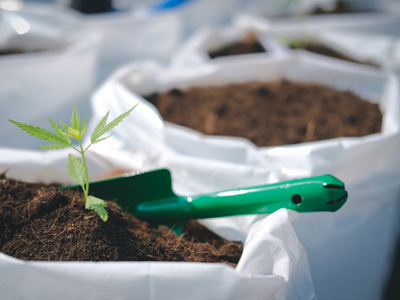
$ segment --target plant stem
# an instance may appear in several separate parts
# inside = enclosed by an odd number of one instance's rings
[[[83,163],[85,170],[86,183],[85,184],[85,200],[89,195],[89,177],[87,164],[85,156],[85,151],[83,149],[81,142],[79,141],[80,148],[80,152],[82,157]]]

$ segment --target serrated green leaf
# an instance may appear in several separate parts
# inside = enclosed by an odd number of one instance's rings
[[[136,105],[124,113],[120,115],[99,131],[97,137],[91,141],[93,142],[91,143],[95,143],[99,142],[97,139],[118,125],[124,119],[128,116],[137,105],[136,103]],[[107,115],[108,117],[108,112]]]
[[[78,128],[78,130],[74,128],[70,127],[69,126],[67,130],[68,132],[71,136],[73,138],[79,141],[80,139],[80,132]]]
[[[98,143],[107,139],[113,135],[114,134],[111,134],[103,138],[100,138],[96,140],[93,142],[91,143],[93,144]]]
[[[53,144],[49,145],[37,147],[39,149],[60,149],[69,147],[69,145],[61,144]]]
[[[92,196],[88,196],[86,199],[86,201],[85,208],[94,210],[100,217],[105,223],[108,219],[108,213],[105,209],[105,208],[107,205],[105,201],[99,198]]]
[[[102,135],[115,127],[124,119],[130,114],[137,105],[136,103],[136,105],[124,113],[120,115],[109,123],[109,124],[105,126],[103,130],[103,134]]]
[[[94,143],[101,135],[102,130],[106,124],[109,113],[108,111],[106,114],[100,121],[95,128],[91,136],[91,142]]]
[[[87,209],[91,209],[93,205],[99,205],[103,207],[106,207],[107,205],[105,201],[104,200],[91,195],[89,195],[86,199],[85,208]]]
[[[66,132],[60,131],[56,132],[62,135],[66,135],[65,136],[70,138],[73,137],[72,135]]]
[[[92,209],[99,215],[101,219],[105,222],[108,220],[108,213],[102,206],[98,205],[93,205],[91,209]]]
[[[86,126],[87,116],[86,114],[80,131],[80,138],[81,140],[86,130]]]
[[[49,118],[48,120],[56,134],[65,141],[65,145],[67,145],[71,146],[72,144],[71,140],[69,136],[62,134],[65,133],[64,128],[59,125]]]
[[[48,119],[48,120],[52,127],[54,131],[64,131],[63,127],[62,127],[55,122],[49,118]]]
[[[8,120],[12,123],[36,138],[42,139],[51,142],[55,142],[63,144],[65,143],[65,139],[47,130],[40,127],[26,124],[11,120]]]
[[[67,132],[69,126],[63,122],[61,121],[60,120],[60,124],[62,124],[62,125]]]
[[[73,180],[84,189],[85,184],[86,180],[86,176],[85,167],[82,161],[77,157],[71,154],[68,155],[67,167],[68,173],[72,180]]]
[[[73,110],[71,118],[71,127],[79,131],[81,126],[80,117],[79,113],[77,112],[75,104],[73,106]]]

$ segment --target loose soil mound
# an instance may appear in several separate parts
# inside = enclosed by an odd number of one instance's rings
[[[339,0],[338,2],[337,0],[335,6],[331,9],[326,9],[318,7],[311,12],[310,15],[318,15],[335,14],[356,13],[363,13],[372,12],[375,10],[371,9],[358,9],[354,7],[347,1]]]
[[[354,59],[335,50],[327,46],[317,42],[303,43],[299,42],[301,43],[295,43],[289,46],[293,49],[298,49],[307,50],[307,51],[326,56],[338,59],[347,61],[361,64],[370,66],[379,67],[379,65],[375,63],[367,61],[358,60]]]
[[[378,105],[369,102],[350,92],[337,90],[326,86],[282,80],[275,82],[252,82],[214,87],[193,87],[186,90],[173,89],[168,92],[144,96],[156,106],[165,120],[174,123],[188,127],[209,135],[219,135],[245,137],[259,146],[269,146],[291,144],[328,139],[338,137],[359,137],[381,131],[382,115]]]
[[[179,237],[165,226],[161,226],[157,229],[152,228],[145,222],[139,221],[131,215],[124,213],[115,203],[108,203],[109,221],[103,222],[93,211],[85,210],[83,194],[77,191],[61,190],[55,186],[47,186],[40,184],[25,183],[7,179],[3,175],[0,179],[0,251],[14,257],[27,260],[64,261],[172,261],[217,262],[225,263],[235,266],[240,258],[242,251],[242,244],[225,241],[193,221],[185,228],[183,237]]]
[[[0,56],[5,55],[13,55],[18,54],[31,53],[44,51],[45,50],[38,49],[26,51],[22,49],[14,48],[12,49],[0,49]]]
[[[250,32],[240,41],[234,42],[227,45],[218,49],[211,51],[208,53],[211,59],[224,56],[239,55],[246,54],[259,53],[263,53],[267,52],[258,40],[256,34]]]

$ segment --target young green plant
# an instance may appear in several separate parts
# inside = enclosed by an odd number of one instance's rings
[[[28,133],[35,137],[55,144],[38,147],[40,149],[52,149],[71,148],[78,152],[81,158],[71,154],[68,155],[67,168],[69,175],[83,190],[85,198],[85,208],[94,210],[104,222],[108,220],[108,214],[105,208],[107,203],[103,200],[89,195],[89,176],[87,163],[85,155],[90,146],[109,138],[112,134],[104,137],[105,134],[115,127],[132,112],[136,105],[107,124],[109,112],[102,118],[95,128],[91,135],[89,145],[85,147],[81,143],[86,130],[86,125],[87,115],[82,122],[74,104],[70,126],[60,121],[61,126],[48,118],[54,133],[43,128],[11,120],[9,121]],[[79,145],[73,145],[72,140],[76,140]]]

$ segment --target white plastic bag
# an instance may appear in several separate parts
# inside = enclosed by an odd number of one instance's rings
[[[270,1],[256,0],[252,0],[248,1],[244,0],[239,0],[240,6],[240,12],[243,13],[243,12],[251,14],[255,13],[262,14],[266,17],[282,17],[296,15],[300,15],[312,12],[314,9],[321,8],[327,10],[333,9],[337,1],[338,0],[306,0],[286,1],[274,0]]]
[[[26,50],[44,50],[21,54],[7,55],[0,55],[0,146],[17,147],[30,147],[38,145],[35,140],[28,145],[21,142],[19,129],[6,120],[11,119],[43,126],[48,117],[60,118],[64,116],[65,110],[69,116],[73,104],[89,109],[88,100],[95,83],[97,59],[97,46],[100,38],[97,32],[84,30],[80,23],[66,11],[57,9],[52,6],[26,6],[18,12],[2,10],[2,16],[11,15],[7,22],[21,24],[26,32],[18,34],[15,30],[7,42],[7,47],[34,48]]]
[[[267,55],[268,56],[279,56],[284,54],[284,47],[274,39],[272,39],[267,35],[253,29],[232,26],[228,26],[220,29],[214,29],[209,27],[205,27],[199,30],[189,39],[181,44],[171,58],[171,65],[176,66],[184,65],[185,66],[201,64],[211,61],[209,54],[210,51],[216,50],[233,43],[242,41],[246,39],[246,36],[254,34],[255,37],[266,51],[263,53],[245,54],[251,56]],[[212,61],[236,59],[236,55],[230,55],[232,56],[215,57]]]
[[[284,42],[302,40],[324,45],[352,59],[362,62],[371,63],[375,65],[379,68],[400,72],[400,64],[397,57],[400,56],[398,47],[397,46],[400,42],[398,38],[389,35],[377,34],[339,30],[330,30],[317,28],[306,30],[299,28],[294,28],[290,30],[276,30],[272,28],[262,28],[262,26],[251,26],[248,24],[233,23],[225,28],[218,29],[204,28],[193,35],[193,37],[181,45],[171,59],[171,66],[189,66],[209,62],[218,63],[219,61],[236,60],[237,56],[228,56],[216,58],[211,60],[208,54],[209,51],[225,46],[232,42],[236,42],[242,40],[245,35],[253,31],[260,42],[267,51],[266,53],[245,54],[252,57],[261,55],[274,56],[280,56],[290,54],[293,50]]]
[[[235,22],[231,25],[236,31],[253,30],[257,32],[261,38],[267,38],[274,41],[280,48],[282,52],[292,52],[284,43],[285,40],[299,40],[303,39],[318,42],[344,55],[359,61],[370,62],[385,70],[393,71],[398,74],[400,73],[400,54],[398,29],[400,24],[400,18],[398,14],[393,15],[378,13],[359,13],[350,15],[350,17],[346,14],[342,15],[301,17],[295,20],[289,18],[285,20],[279,21],[276,24],[256,16],[244,16],[237,18]],[[182,54],[181,61],[193,54],[193,49]],[[199,48],[203,48],[206,43],[203,42]]]
[[[271,38],[276,39],[277,43],[281,42],[281,48],[284,48],[283,43],[285,39],[294,40],[300,40],[308,41],[326,46],[331,49],[349,58],[359,62],[370,63],[375,67],[380,68],[384,70],[393,71],[399,74],[400,70],[400,64],[398,58],[400,54],[397,46],[400,41],[398,37],[376,33],[369,33],[352,31],[338,30],[324,30],[314,29],[305,31],[299,30],[270,30],[264,33]],[[290,53],[292,50],[287,46],[282,52]]]
[[[248,227],[243,225],[242,230],[248,231],[243,240],[245,244],[243,254],[236,269],[224,264],[198,263],[142,262],[46,262],[22,261],[0,253],[0,298],[9,299],[73,299],[77,298],[92,299],[161,299],[314,299],[314,293],[306,254],[297,237],[291,223],[298,213],[282,209]],[[70,183],[66,176],[66,151],[29,152],[2,148],[0,152],[0,172],[7,170],[7,176],[16,179],[30,181]],[[88,161],[91,177],[113,168],[118,168],[122,162],[125,169],[135,170],[152,165],[152,159],[142,153],[110,150],[102,147],[96,152],[88,151]],[[184,181],[174,181],[174,187],[193,191],[192,187],[197,185],[191,178]],[[185,167],[191,169],[192,178],[200,175],[196,166],[187,161]],[[225,222],[219,223],[226,228],[230,229],[230,221],[227,217]],[[209,176],[217,182],[220,176]],[[225,177],[230,178],[232,174],[226,173]]]
[[[190,37],[193,33],[206,24],[209,26],[219,26],[224,24],[230,20],[232,16],[238,11],[238,0],[221,0],[217,1],[209,0],[191,0],[189,1],[185,1],[176,6],[162,9],[147,8],[143,10],[136,11],[135,14],[143,17],[158,15],[167,16],[172,16],[180,20],[183,25],[183,37],[186,38]],[[162,1],[158,1],[157,3],[162,3]]]
[[[97,91],[93,98],[94,115],[98,118],[108,110],[114,112],[114,117],[135,103],[139,103],[135,117],[128,120],[126,126],[118,130],[109,143],[130,149],[150,149],[160,157],[154,165],[163,165],[167,161],[174,167],[184,170],[184,162],[196,161],[203,167],[205,176],[196,178],[197,186],[203,191],[210,189],[215,190],[329,173],[344,181],[349,192],[348,202],[337,213],[322,213],[302,214],[295,223],[295,227],[310,254],[309,259],[317,296],[323,299],[377,299],[381,294],[389,274],[398,231],[397,211],[400,188],[399,164],[400,130],[399,82],[395,76],[373,69],[359,68],[353,64],[326,59],[305,53],[297,53],[285,58],[239,58],[235,61],[201,66],[194,68],[163,68],[152,63],[127,66],[116,73]],[[206,136],[189,129],[163,122],[154,107],[139,96],[181,87],[219,85],[255,80],[268,81],[281,78],[324,84],[342,90],[349,90],[371,101],[379,104],[384,115],[382,132],[359,138],[340,138],[310,143],[277,147],[258,148],[245,139],[237,138]],[[213,183],[207,179],[209,174],[222,176],[228,172],[220,170],[231,170],[234,180],[227,182],[223,180]],[[255,218],[236,218],[237,224],[250,224]],[[230,236],[215,224],[206,224],[223,236]],[[171,156],[181,157],[171,164]],[[186,178],[191,178],[190,172],[184,172]]]
[[[400,22],[398,14],[389,14],[382,11],[376,12],[352,13],[323,15],[295,16],[283,18],[269,19],[264,16],[260,12],[256,13],[248,14],[243,13],[236,16],[235,21],[240,25],[263,29],[300,31],[317,30],[338,29],[349,31],[361,32],[373,34],[382,34],[398,36]]]
[[[88,15],[77,13],[79,20],[90,30],[97,30],[101,32],[102,36],[99,52],[99,68],[97,82],[101,82],[120,66],[132,61],[142,61],[148,59],[153,59],[162,63],[166,63],[176,46],[183,37],[183,29],[184,25],[180,19],[173,15],[153,15],[143,18],[136,16],[129,10],[124,12],[117,12]]]

